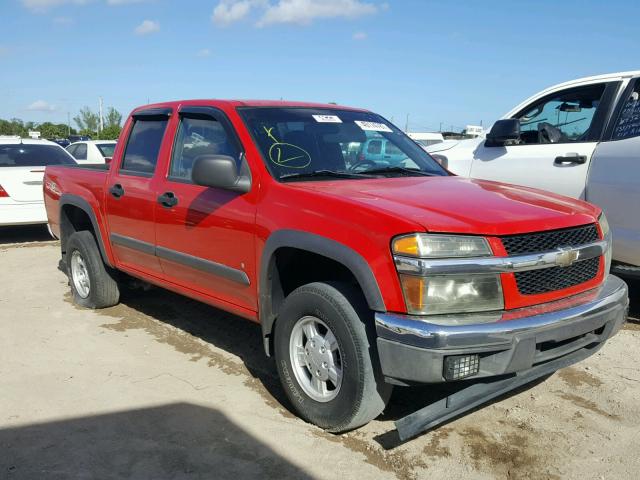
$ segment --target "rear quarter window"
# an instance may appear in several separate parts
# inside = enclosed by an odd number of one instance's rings
[[[155,170],[162,141],[168,121],[167,117],[157,119],[144,119],[136,120],[131,130],[128,140],[122,164],[120,170],[125,172],[129,172],[152,175]]]

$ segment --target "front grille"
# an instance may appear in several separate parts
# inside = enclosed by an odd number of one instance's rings
[[[515,273],[515,277],[518,289],[522,295],[530,295],[546,293],[571,287],[587,282],[595,278],[599,269],[600,256],[586,260],[577,262],[568,267],[554,267],[543,269],[527,271]]]
[[[598,232],[594,223],[590,225],[574,228],[518,235],[507,236],[502,238],[503,245],[506,250],[508,255],[517,255],[542,252],[555,250],[560,247],[575,247],[599,241]]]

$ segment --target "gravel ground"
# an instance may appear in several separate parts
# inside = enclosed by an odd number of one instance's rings
[[[0,243],[0,262],[4,279],[0,297],[0,454],[0,479],[65,478],[284,478],[425,478],[637,478],[640,462],[637,453],[640,437],[640,283],[631,283],[632,307],[630,322],[594,357],[393,449],[392,421],[434,400],[434,389],[396,389],[386,413],[365,427],[342,436],[329,435],[290,414],[271,363],[262,354],[259,326],[160,289],[126,291],[120,306],[100,311],[81,310],[70,303],[66,277],[57,270],[58,246],[37,229],[28,234],[9,232]]]

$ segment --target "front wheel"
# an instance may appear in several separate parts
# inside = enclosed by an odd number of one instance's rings
[[[275,326],[274,348],[277,366],[283,387],[298,414],[304,419],[332,432],[342,432],[362,426],[379,415],[384,409],[393,387],[383,381],[377,366],[375,341],[367,328],[370,313],[359,291],[346,284],[312,283],[298,288],[286,298]]]

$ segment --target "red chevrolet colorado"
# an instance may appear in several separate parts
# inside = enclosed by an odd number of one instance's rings
[[[133,277],[224,309],[261,324],[266,354],[274,356],[284,390],[301,418],[338,433],[363,425],[383,412],[393,386],[477,380],[442,404],[398,424],[405,438],[518,385],[589,356],[621,328],[628,305],[626,284],[608,273],[611,255],[609,227],[600,209],[587,203],[528,188],[453,177],[394,125],[370,111],[331,105],[284,102],[199,100],[162,103],[138,108],[129,116],[109,166],[47,166],[44,189],[50,227],[61,240],[62,259],[76,304],[94,309],[116,305],[123,280]]]

